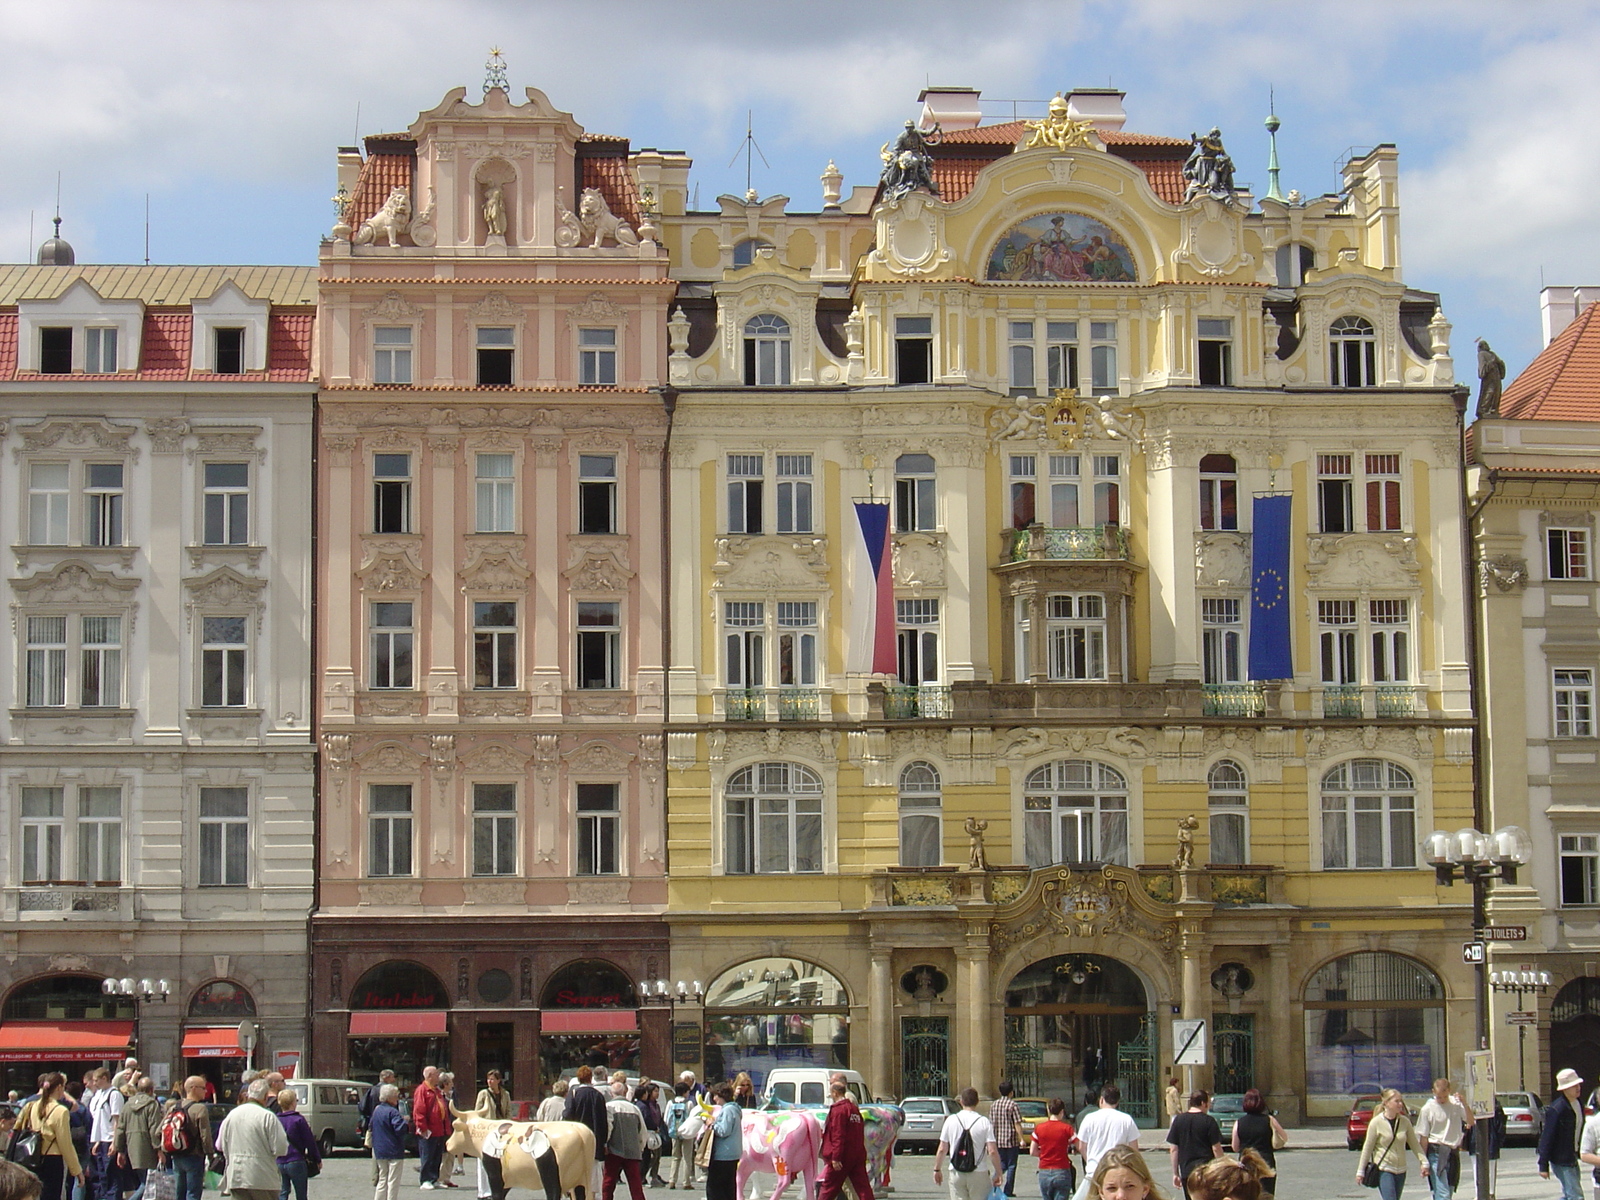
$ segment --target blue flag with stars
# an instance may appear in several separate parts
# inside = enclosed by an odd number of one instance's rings
[[[1288,495],[1257,496],[1253,502],[1251,623],[1249,630],[1248,678],[1252,680],[1275,680],[1292,678],[1290,578],[1290,552],[1292,497]]]

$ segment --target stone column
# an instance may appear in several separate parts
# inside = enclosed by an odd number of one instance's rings
[[[985,1095],[997,1068],[992,1060],[992,1039],[993,1007],[990,1001],[990,969],[987,930],[981,927],[968,929],[965,945],[958,947],[958,973],[964,977],[965,986],[958,988],[958,994],[964,997],[965,1020],[961,1023],[965,1039],[968,1082]],[[952,1085],[959,1081],[953,1077]]]
[[[1294,1073],[1292,1062],[1297,1027],[1291,991],[1290,946],[1285,939],[1269,947],[1270,973],[1267,983],[1268,992],[1267,1027],[1265,1032],[1267,1053],[1264,1057],[1258,1043],[1255,1062],[1267,1062],[1268,1106],[1279,1113],[1281,1124],[1297,1124],[1302,1118],[1302,1098],[1293,1088]]]
[[[899,1095],[899,1088],[891,1085],[893,1057],[892,1050],[895,1025],[890,950],[886,947],[873,946],[869,971],[869,1038],[868,1075],[869,1095]]]
[[[1208,1054],[1214,1042],[1214,1030],[1209,1029],[1210,1018],[1209,1001],[1206,991],[1205,967],[1208,955],[1208,947],[1202,921],[1193,915],[1181,918],[1180,934],[1181,978],[1181,1008],[1184,1019],[1203,1019],[1208,1021]],[[1190,1092],[1209,1083],[1210,1068],[1186,1067],[1184,1092]],[[1175,1056],[1179,1047],[1174,1045],[1173,1051]]]

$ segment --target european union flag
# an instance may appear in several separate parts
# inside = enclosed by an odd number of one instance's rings
[[[1253,505],[1251,622],[1249,632],[1248,677],[1252,680],[1290,679],[1293,675],[1291,644],[1291,605],[1289,600],[1290,550],[1292,497],[1287,494],[1255,497]]]

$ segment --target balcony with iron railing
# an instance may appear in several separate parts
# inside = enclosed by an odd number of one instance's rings
[[[1209,716],[1256,718],[1264,716],[1269,709],[1268,685],[1260,682],[1204,685],[1204,715]]]
[[[1012,563],[1039,560],[1126,560],[1130,558],[1130,539],[1126,529],[1113,525],[1053,528],[1036,524],[1024,528],[1003,531],[1002,561]]]
[[[1320,715],[1325,718],[1348,719],[1405,719],[1424,713],[1422,689],[1411,684],[1331,685],[1322,686],[1320,693]]]
[[[773,688],[727,689],[722,694],[723,719],[730,722],[765,722],[774,720],[784,722],[807,722],[824,720],[830,715],[829,693],[816,688],[778,687]]]
[[[897,685],[885,685],[883,692],[882,716],[889,720],[910,720],[922,718],[948,718],[951,714],[951,690],[949,686],[926,685]]]

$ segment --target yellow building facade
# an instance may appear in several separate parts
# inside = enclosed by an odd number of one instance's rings
[[[1471,983],[1458,946],[1471,935],[1466,895],[1437,887],[1416,845],[1426,831],[1472,823],[1471,718],[1463,580],[1459,407],[1443,314],[1400,276],[1397,153],[1383,146],[1345,165],[1343,193],[1301,201],[1185,187],[1190,141],[1125,132],[1117,93],[1076,92],[1041,122],[979,125],[974,93],[927,93],[922,138],[906,133],[885,156],[923,172],[923,187],[841,190],[830,169],[821,212],[790,212],[786,198],[723,197],[712,214],[662,195],[663,234],[680,288],[671,319],[667,795],[672,978],[699,981],[704,1003],[675,1010],[674,1064],[713,1077],[790,1065],[849,1065],[880,1095],[943,1094],[1012,1077],[1023,1094],[1081,1097],[1114,1080],[1137,1118],[1155,1121],[1182,1020],[1206,1020],[1207,1056],[1190,1078],[1226,1092],[1259,1086],[1284,1117],[1335,1116],[1372,1083],[1422,1090],[1471,1044]],[[1289,497],[1290,675],[1249,679],[1255,498]],[[875,575],[862,533],[888,524],[888,548]]]

